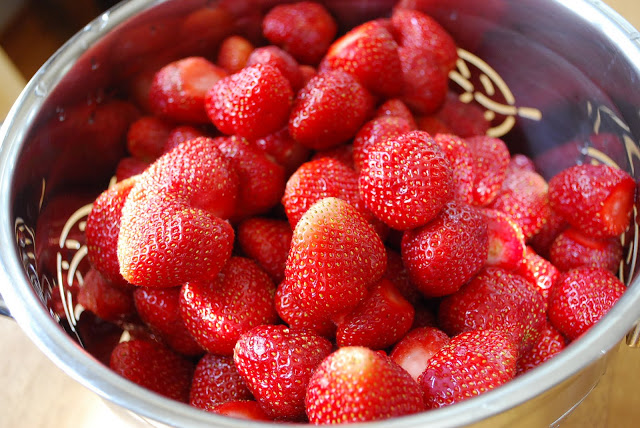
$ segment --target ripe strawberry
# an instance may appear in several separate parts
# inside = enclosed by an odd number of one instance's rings
[[[455,197],[464,203],[473,204],[473,196],[475,179],[474,158],[473,153],[466,143],[465,140],[452,134],[435,133],[434,140],[439,146],[451,164],[453,169],[453,174]]]
[[[424,327],[437,327],[437,320],[433,306],[433,302],[423,299],[414,305],[415,311],[414,322],[411,329],[414,329]]]
[[[348,313],[337,322],[336,342],[339,347],[350,346],[365,346],[371,349],[383,349],[393,345],[403,337],[408,332],[412,325],[414,316],[414,308],[402,295],[396,288],[392,282],[387,279],[383,279],[372,287],[369,293],[354,310]]]
[[[448,343],[450,339],[448,335],[441,330],[435,327],[421,327],[410,330],[393,348],[390,354],[390,358],[404,369],[417,381],[426,368],[429,360],[435,353]]]
[[[393,138],[379,141],[369,149],[367,159],[360,172],[359,184],[361,196],[369,209],[386,224],[395,229],[406,230],[421,226],[434,219],[453,195],[453,174],[451,164],[430,135],[422,131],[412,131]]]
[[[336,70],[342,70],[354,76],[372,93],[386,97],[392,97],[400,94],[403,89],[403,80],[389,77],[399,75],[402,71],[397,44],[388,30],[377,21],[369,21],[352,29],[331,44],[319,67],[319,71]]]
[[[441,328],[450,335],[455,335],[469,331],[483,329],[494,329],[502,331],[518,348],[519,355],[531,349],[536,342],[546,319],[544,299],[530,282],[518,275],[499,268],[485,268],[468,283],[461,287],[459,291],[444,298],[440,304],[438,317]]]
[[[262,137],[279,130],[286,124],[291,107],[294,94],[287,78],[276,68],[270,65],[258,64],[244,68],[237,73],[219,80],[207,92],[205,98],[205,107],[208,117],[221,132],[230,135],[236,134],[249,139],[254,139]]]
[[[525,238],[521,227],[507,214],[501,211],[486,208],[481,211],[487,219],[489,247],[488,256],[486,266],[499,267],[508,270],[516,270],[521,264],[525,255]]]
[[[520,266],[514,272],[523,277],[536,286],[537,291],[542,295],[546,304],[548,300],[550,289],[556,281],[560,274],[559,270],[549,261],[537,254],[532,247],[527,246],[525,250],[525,256]]]
[[[533,172],[536,172],[536,167],[534,161],[526,155],[517,153],[512,155],[508,168],[511,169],[522,169]],[[509,174],[510,172],[506,173]]]
[[[501,139],[487,136],[475,136],[464,139],[467,145],[473,154],[474,160],[475,179],[474,183],[473,200],[473,205],[485,206],[491,203],[499,193],[506,176],[507,168],[510,161],[510,153],[505,143]]]
[[[549,301],[548,316],[552,325],[571,341],[576,339],[591,327],[605,315],[623,294],[626,289],[625,285],[615,276],[611,272],[601,268],[583,266],[561,274],[551,290]]]
[[[238,35],[231,35],[223,40],[220,45],[217,58],[217,65],[223,68],[227,73],[231,74],[239,72],[243,68],[244,68],[251,53],[254,49],[253,45],[250,41],[243,37]]]
[[[301,74],[302,76],[302,87],[306,86],[306,85],[312,78],[316,76],[318,71],[315,67],[309,65],[301,64],[300,66],[299,64]]]
[[[517,364],[517,374],[522,374],[538,366],[552,357],[556,355],[566,347],[566,339],[548,321],[542,330],[538,341],[531,350],[527,352],[518,359]]]
[[[149,167],[150,163],[146,162],[134,157],[124,157],[117,164],[115,173],[116,181],[120,182],[139,174],[143,172]]]
[[[135,312],[131,290],[127,290],[122,287],[115,286],[103,277],[97,270],[92,268],[86,273],[82,287],[79,290],[77,297],[77,302],[87,310],[90,311],[100,318],[107,321],[116,321],[125,319]]]
[[[485,135],[490,127],[490,123],[485,117],[485,110],[475,103],[468,103],[461,101],[456,93],[449,91],[446,96],[445,101],[439,110],[435,113],[435,117],[441,121],[449,130],[448,132],[463,138]]]
[[[325,314],[312,314],[302,309],[301,304],[297,299],[297,296],[292,293],[290,283],[286,281],[282,281],[277,288],[275,298],[275,303],[276,309],[281,319],[293,329],[307,329],[319,335],[329,339],[334,339],[336,335],[336,324]]]
[[[336,36],[337,30],[337,25],[334,19],[321,4],[308,1],[304,1],[293,4],[287,4],[277,5],[266,14],[262,23],[263,34],[270,42],[281,47],[288,52],[301,63],[314,65],[319,62]]]
[[[561,216],[551,209],[546,221],[538,232],[528,240],[528,244],[539,254],[547,258],[549,257],[549,251],[553,242],[559,234],[569,226],[568,222]]]
[[[622,259],[623,248],[619,238],[609,238],[599,239],[590,237],[583,233],[573,228],[569,227],[558,235],[551,246],[549,256],[552,263],[561,271],[567,271],[582,266],[591,266],[606,269],[615,273],[620,266]]]
[[[182,125],[174,128],[170,131],[168,135],[163,148],[163,152],[168,152],[183,142],[202,137],[206,137],[205,133],[194,127],[187,125]]]
[[[149,90],[149,102],[152,113],[157,116],[179,122],[198,123],[207,123],[208,119],[205,109],[205,96],[210,87],[228,74],[224,70],[201,57],[188,57],[168,64],[161,68],[155,75]]]
[[[420,377],[419,383],[424,393],[424,401],[427,409],[432,409],[447,406],[481,394],[502,385],[515,377],[516,371],[517,347],[505,333],[489,329],[487,330],[472,330],[452,337],[448,344],[442,347],[428,362],[425,370]]]
[[[379,106],[374,115],[374,118],[382,117],[387,116],[395,116],[400,117],[408,121],[411,130],[416,130],[417,128],[413,115],[409,109],[403,101],[398,98],[393,98],[387,100]]]
[[[246,220],[239,224],[237,230],[237,241],[239,246],[246,255],[257,261],[260,266],[269,274],[276,284],[280,283],[284,278],[284,272],[293,233],[288,221],[282,220],[257,217],[253,217]]]
[[[401,254],[392,249],[387,246],[387,268],[384,277],[392,282],[403,297],[410,303],[415,306],[421,299],[422,295],[416,286],[410,280],[408,272],[403,263]]]
[[[289,82],[294,93],[298,91],[303,85],[303,77],[300,70],[299,65],[295,59],[287,52],[276,46],[271,45],[257,48],[252,52],[247,60],[246,65],[248,67],[258,64],[270,65],[278,69]]]
[[[349,143],[345,143],[328,149],[317,151],[314,154],[311,158],[311,160],[316,160],[322,158],[328,158],[333,159],[340,162],[345,165],[351,169],[355,169],[353,153],[353,144]]]
[[[445,134],[454,135],[450,127],[442,120],[434,115],[427,115],[423,116],[416,117],[416,123],[417,129],[427,132],[432,135]]]
[[[167,344],[171,348],[182,355],[197,356],[201,355],[205,352],[189,332],[182,318],[179,305],[180,293],[180,286],[161,288],[137,287],[133,294],[135,307],[140,318],[154,333],[159,335]]]
[[[497,195],[489,207],[506,213],[521,227],[526,239],[531,238],[541,230],[544,224],[550,216],[550,207],[548,195],[548,184],[542,176],[535,172],[523,169],[509,169]]]
[[[175,199],[157,196],[135,200],[128,198],[123,209],[117,252],[121,273],[126,280],[135,285],[155,287],[169,287],[189,281],[199,280],[215,276],[222,268],[230,256],[233,247],[234,233],[233,228],[225,221],[200,208],[193,208]]]
[[[364,347],[343,347],[334,352],[322,361],[313,374],[309,383],[306,398],[306,411],[311,424],[347,423],[380,420],[416,413],[424,410],[421,391],[418,385],[407,372],[385,355]]]
[[[386,266],[386,253],[384,245],[375,231],[349,202],[330,197],[323,199],[311,206],[295,227],[285,273],[285,277],[300,308],[315,318],[321,315],[325,319],[349,312],[365,297],[370,287],[383,276]]]
[[[319,150],[334,147],[348,140],[354,136],[371,112],[373,105],[372,97],[368,92],[353,76],[340,70],[334,70],[320,73],[314,77],[298,92],[289,120],[289,132],[296,141],[312,149]]]
[[[234,418],[245,419],[259,421],[272,421],[261,408],[258,402],[251,400],[235,400],[233,401],[229,401],[218,405],[211,408],[211,412]]]
[[[194,367],[191,362],[159,344],[144,340],[131,340],[118,344],[112,352],[110,360],[110,366],[116,373],[141,386],[172,399],[187,403],[189,399],[189,391]]]
[[[190,390],[189,404],[195,407],[209,411],[211,411],[221,404],[241,400],[251,400],[253,397],[236,367],[232,356],[222,356],[209,353],[203,356],[198,362],[195,368]]]
[[[317,366],[332,351],[332,344],[326,339],[307,330],[291,329],[282,325],[261,325],[242,335],[235,346],[233,358],[240,374],[266,414],[273,418],[288,420],[303,420],[305,416],[305,395],[310,377]]]
[[[635,191],[635,182],[629,174],[623,171],[603,164],[599,165],[582,164],[571,167],[559,173],[549,181],[549,195],[551,207],[574,227],[588,235],[598,238],[618,236],[628,228],[634,203]]]
[[[182,287],[180,298],[180,307],[182,316],[188,329],[201,346],[209,352],[221,355],[231,355],[236,342],[241,335],[258,325],[275,323],[277,319],[274,303],[275,286],[267,274],[252,260],[240,257],[232,257],[218,275],[205,280],[187,282]]]
[[[120,273],[120,267],[117,254],[118,240],[120,230],[123,207],[130,192],[136,182],[136,178],[131,178],[117,183],[100,194],[96,199],[88,216],[85,231],[88,258],[93,266],[98,271],[109,281],[115,284],[126,285],[127,282]]]
[[[435,113],[442,107],[446,100],[448,85],[448,74],[441,68],[433,54],[427,47],[411,47],[399,46],[398,53],[402,68],[402,78],[404,89],[400,97],[402,101],[418,114],[423,115],[429,115]]]
[[[390,138],[395,138],[412,130],[410,124],[406,119],[396,116],[382,116],[384,117],[375,118],[363,125],[357,133],[353,141],[353,161],[356,171],[360,171],[366,162],[369,151],[371,147],[375,147],[377,142],[383,140]]]
[[[457,202],[449,202],[438,217],[423,227],[405,231],[402,240],[402,258],[411,280],[424,295],[429,297],[444,296],[455,292],[483,268],[487,259],[489,245],[486,219],[477,208]]]
[[[165,121],[155,116],[143,116],[135,121],[131,124],[127,133],[127,149],[132,156],[147,162],[152,162],[163,153],[166,141],[171,131],[171,126]]]
[[[288,177],[301,165],[310,158],[310,149],[302,145],[293,139],[289,133],[287,125],[280,130],[258,139],[252,142],[259,148],[272,158],[285,169],[286,176]]]

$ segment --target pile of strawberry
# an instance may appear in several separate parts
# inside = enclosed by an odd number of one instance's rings
[[[621,236],[630,224],[636,184],[627,173],[605,165],[578,165],[546,181],[524,154],[511,154],[502,139],[488,137],[483,116],[448,92],[447,77],[458,59],[454,41],[435,20],[419,11],[398,6],[390,17],[364,23],[336,39],[338,26],[328,11],[318,3],[304,2],[273,7],[262,20],[263,37],[271,44],[258,47],[237,34],[223,41],[214,61],[200,57],[183,58],[159,68],[148,86],[147,113],[131,124],[126,138],[130,156],[121,160],[116,173],[118,181],[96,199],[86,225],[86,240],[91,268],[77,297],[85,309],[108,321],[137,326],[111,353],[110,366],[119,374],[158,393],[212,412],[251,419],[329,423],[367,421],[406,415],[455,403],[497,387],[547,360],[585,332],[609,310],[626,289],[614,273],[622,262]]]

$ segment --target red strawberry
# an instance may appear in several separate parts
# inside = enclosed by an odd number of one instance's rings
[[[356,171],[361,171],[366,162],[369,151],[371,147],[375,147],[377,142],[385,139],[397,137],[412,130],[410,124],[406,119],[396,116],[382,116],[384,117],[375,118],[363,125],[357,133],[353,141],[353,160]]]
[[[183,285],[180,298],[180,305],[182,316],[188,329],[197,341],[209,352],[221,355],[231,355],[236,342],[241,335],[258,325],[275,323],[277,319],[274,303],[275,286],[266,273],[252,260],[240,257],[232,257],[218,275],[206,280],[188,282]]]
[[[218,81],[227,75],[223,69],[200,57],[189,57],[168,64],[159,70],[155,75],[149,91],[149,101],[151,110],[155,115],[180,122],[199,123],[207,123],[208,119],[205,109],[205,96],[208,90]]]
[[[528,240],[528,244],[539,254],[548,258],[550,248],[553,242],[559,234],[569,226],[566,220],[552,209],[549,211],[549,216],[546,221],[538,232]]]
[[[308,329],[324,337],[331,339],[335,338],[336,332],[336,324],[325,314],[312,314],[302,309],[301,304],[297,299],[297,296],[292,293],[290,283],[283,281],[277,288],[275,298],[276,309],[280,317],[284,321],[292,328],[297,329]]]
[[[410,303],[415,306],[421,299],[422,295],[416,286],[410,280],[408,272],[403,263],[401,254],[387,247],[387,268],[384,277],[392,282],[403,297]]]
[[[317,366],[332,351],[332,344],[326,339],[307,330],[291,329],[282,325],[263,325],[250,330],[239,339],[234,350],[234,361],[248,387],[267,415],[275,418],[289,420],[303,420],[305,416],[305,395],[310,377]]]
[[[484,209],[482,212],[487,219],[489,246],[488,256],[486,264],[488,266],[499,267],[508,270],[516,270],[521,264],[525,255],[525,238],[521,228],[509,215],[497,210],[491,209]]]
[[[316,76],[318,72],[317,69],[312,66],[308,65],[301,64],[300,66],[299,64],[301,74],[302,76],[302,87],[306,86],[306,85],[312,78]]]
[[[440,329],[433,327],[419,327],[411,330],[394,346],[390,354],[390,358],[404,369],[417,381],[425,369],[430,358],[440,349],[444,346],[449,343],[449,336]]]
[[[485,117],[485,110],[475,103],[468,103],[461,101],[457,93],[449,91],[444,102],[439,111],[435,113],[436,118],[440,120],[449,130],[448,132],[463,138],[485,135],[489,129],[490,123]]]
[[[590,237],[583,233],[575,229],[570,227],[559,234],[551,246],[550,251],[550,261],[561,271],[567,271],[582,266],[588,266],[599,267],[614,272],[619,268],[622,260],[623,247],[619,238],[609,238],[599,239]]]
[[[221,132],[230,135],[236,134],[249,139],[259,138],[281,129],[287,122],[294,94],[286,77],[276,68],[270,65],[257,64],[252,66],[246,67],[237,73],[221,79],[208,90],[205,99],[205,109],[210,119]]]
[[[552,357],[556,355],[566,347],[566,340],[548,321],[542,330],[538,341],[531,350],[527,352],[518,359],[517,364],[517,373],[522,374],[538,366]]]
[[[417,129],[425,131],[432,135],[443,134],[448,134],[453,135],[451,128],[442,120],[434,115],[427,115],[425,116],[421,116],[416,118],[416,123]]]
[[[381,104],[378,108],[375,113],[374,118],[382,117],[387,116],[395,116],[403,118],[408,121],[411,130],[417,129],[416,123],[412,113],[403,101],[398,98],[387,99],[383,104]]]
[[[277,5],[265,15],[262,25],[264,36],[272,43],[281,47],[292,55],[301,63],[314,65],[318,63],[327,50],[337,33],[337,25],[334,19],[321,4],[308,1],[303,1],[293,4]]]
[[[84,277],[84,282],[77,295],[77,302],[100,318],[107,321],[116,321],[121,320],[131,315],[135,312],[131,290],[127,290],[113,285],[107,280],[95,269],[90,269]]]
[[[625,285],[615,276],[611,272],[601,268],[583,266],[561,274],[550,292],[548,314],[551,324],[570,340],[576,339],[604,316],[618,300],[626,289]]]
[[[392,282],[387,279],[383,279],[372,287],[368,296],[352,311],[340,319],[337,323],[336,343],[339,347],[350,346],[365,346],[372,349],[383,349],[393,345],[405,335],[412,326],[414,315],[414,308],[402,295],[396,288]]]
[[[127,133],[127,147],[130,154],[135,157],[147,162],[152,162],[163,153],[166,141],[171,131],[171,126],[166,122],[155,116],[143,116],[135,121],[131,124]]]
[[[397,44],[387,29],[377,21],[369,21],[352,29],[333,43],[324,57],[319,67],[319,71],[336,70],[342,70],[354,76],[372,93],[387,97],[391,97],[400,94],[403,88],[403,80],[389,77],[399,75],[402,71]]]
[[[289,132],[296,141],[312,149],[321,150],[336,146],[348,140],[354,136],[371,112],[373,105],[372,97],[364,87],[351,75],[340,70],[334,70],[321,73],[312,78],[298,93],[289,120]]]
[[[603,164],[599,165],[582,164],[571,167],[559,173],[549,181],[549,196],[552,208],[574,227],[588,235],[598,238],[618,236],[628,228],[634,203],[635,191],[635,182],[629,174],[623,171]]]
[[[257,402],[252,400],[237,400],[225,402],[214,407],[209,411],[233,418],[245,419],[259,421],[271,421],[272,419],[268,417]]]
[[[440,305],[438,317],[441,328],[450,335],[455,335],[469,331],[483,329],[496,329],[502,331],[518,346],[519,355],[531,349],[536,342],[546,319],[544,299],[530,282],[518,275],[499,268],[487,268],[482,271],[468,283],[461,287],[459,291],[443,299]]]
[[[429,115],[438,111],[445,102],[448,88],[448,74],[440,66],[434,56],[427,47],[411,47],[399,46],[398,53],[402,68],[402,78],[404,89],[400,97],[414,112],[423,115]]]
[[[375,231],[366,221],[355,208],[343,200],[331,197],[323,199],[311,206],[295,227],[290,251],[285,271],[285,277],[300,308],[314,317],[322,315],[325,319],[349,312],[365,297],[370,287],[383,276],[386,266],[386,253],[384,245]]]
[[[433,306],[432,302],[423,299],[414,305],[415,311],[414,322],[411,329],[414,329],[424,327],[437,327],[437,320]]]
[[[473,204],[483,206],[490,204],[498,194],[504,181],[510,160],[510,153],[505,143],[501,139],[487,136],[477,136],[464,139],[474,158],[474,164],[475,176],[473,198]]]
[[[345,143],[328,149],[317,151],[315,153],[311,158],[311,160],[316,160],[322,158],[330,158],[338,161],[342,163],[351,169],[355,169],[353,151],[353,145],[350,143]]]
[[[181,316],[179,304],[180,296],[180,286],[165,288],[138,287],[133,294],[135,307],[140,318],[153,332],[158,334],[172,349],[184,355],[198,356],[205,352],[188,331]]]
[[[551,288],[557,279],[560,273],[556,267],[551,262],[537,254],[532,247],[527,246],[525,250],[525,255],[521,265],[514,272],[523,277],[536,286],[537,291],[543,296],[545,302],[548,302],[549,293]]]
[[[134,157],[125,157],[120,160],[117,165],[115,173],[116,181],[120,182],[139,174],[143,172],[149,167],[150,163],[146,162]]]
[[[205,137],[206,135],[201,131],[191,126],[187,125],[182,125],[172,129],[167,137],[163,150],[165,153],[168,152],[183,142],[198,138],[199,137]]]
[[[254,47],[252,43],[244,37],[237,35],[231,35],[223,40],[220,45],[218,52],[217,61],[218,66],[222,67],[227,73],[231,74],[239,72],[243,68],[244,68],[250,55],[253,51]]]
[[[288,221],[283,220],[255,217],[246,220],[239,224],[237,230],[237,241],[240,247],[245,254],[258,262],[258,263],[271,277],[275,283],[280,283],[284,278],[284,272],[293,233]]]
[[[421,391],[418,385],[407,372],[385,355],[364,347],[343,347],[334,352],[320,363],[310,380],[306,397],[306,410],[309,420],[313,424],[347,423],[380,420],[416,413],[424,410]]]
[[[419,381],[424,393],[424,401],[427,409],[432,409],[447,406],[481,394],[502,385],[515,377],[516,369],[517,347],[504,333],[494,330],[473,330],[454,337],[429,360],[426,368],[420,377]]]
[[[278,69],[289,82],[294,93],[298,91],[303,85],[303,77],[300,70],[299,65],[295,59],[288,53],[279,47],[271,45],[257,48],[252,52],[247,60],[246,65],[248,67],[258,64],[270,65]]]
[[[472,204],[473,200],[475,179],[474,155],[470,148],[466,144],[465,140],[452,134],[435,133],[434,140],[439,146],[451,164],[453,169],[453,176],[455,193],[455,197],[461,201],[468,204]]]
[[[187,403],[189,399],[189,392],[193,370],[193,364],[167,348],[155,343],[144,340],[131,340],[118,344],[112,352],[110,360],[110,367],[117,373],[135,383],[167,397]]]
[[[194,208],[174,199],[157,196],[135,200],[128,198],[123,209],[117,251],[121,274],[129,282],[136,285],[156,287],[169,287],[189,281],[199,280],[215,276],[222,268],[230,256],[233,247],[234,233],[233,228],[225,221],[200,208]]]
[[[85,230],[87,249],[87,255],[92,264],[106,279],[115,284],[125,285],[127,281],[121,276],[117,252],[122,213],[125,202],[131,190],[136,182],[136,178],[131,178],[117,183],[98,196],[94,202],[87,219]]]
[[[551,215],[548,194],[548,184],[542,176],[535,172],[524,169],[515,169],[511,168],[508,172],[496,197],[489,207],[506,213],[521,227],[526,239],[531,238],[541,230],[544,224]]]
[[[405,231],[402,241],[402,258],[411,280],[423,294],[430,297],[443,296],[456,292],[460,287],[482,269],[487,259],[488,247],[487,220],[477,208],[457,202],[449,202],[438,217],[423,227]]]
[[[509,169],[522,169],[533,172],[536,172],[535,164],[532,159],[527,156],[523,154],[513,154],[510,161],[509,165]]]
[[[280,165],[285,169],[287,178],[301,165],[310,158],[310,149],[302,145],[293,139],[289,133],[287,125],[280,130],[258,139],[254,141],[254,144],[275,160]]]
[[[209,411],[211,411],[221,404],[241,400],[251,400],[253,397],[236,367],[232,356],[223,356],[212,354],[205,354],[198,362],[195,368],[191,385],[190,392],[189,404],[195,407]]]
[[[360,173],[359,185],[361,195],[366,205],[375,215],[392,228],[406,230],[424,225],[437,216],[444,206],[453,197],[453,174],[450,162],[429,134],[422,131],[412,131],[393,138],[379,141],[369,149],[367,159]]]

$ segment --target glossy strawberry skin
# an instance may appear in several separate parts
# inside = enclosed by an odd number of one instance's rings
[[[485,119],[485,110],[475,103],[466,103],[460,100],[458,94],[449,91],[442,106],[435,114],[435,118],[448,128],[448,132],[463,138],[485,135],[490,127],[490,122]]]
[[[536,286],[537,291],[542,295],[546,304],[548,301],[550,290],[560,275],[560,271],[548,260],[536,253],[532,247],[528,246],[525,249],[525,254],[522,263],[514,272],[523,277]]]
[[[397,137],[412,130],[410,123],[404,118],[396,116],[382,116],[384,117],[375,118],[363,125],[354,138],[353,143],[353,162],[356,170],[360,171],[366,162],[370,148],[375,147],[376,143],[384,139],[393,138]]]
[[[232,74],[237,72],[244,68],[249,57],[255,48],[251,42],[242,36],[236,35],[231,35],[223,40],[220,44],[217,59],[217,65],[223,68],[227,73]]]
[[[135,121],[131,124],[127,133],[127,148],[130,154],[135,157],[148,162],[152,162],[163,153],[166,141],[171,131],[171,125],[155,116],[143,116]]]
[[[257,261],[260,266],[269,274],[276,284],[280,283],[284,278],[284,272],[293,233],[288,221],[261,217],[252,217],[239,224],[237,228],[237,241],[243,252],[251,258]]]
[[[490,266],[503,268],[507,270],[515,270],[520,267],[525,255],[526,247],[525,237],[520,226],[507,214],[501,211],[486,208],[482,210],[483,215],[487,218],[488,229],[489,247],[488,257],[486,265]]]
[[[116,181],[120,182],[139,174],[145,171],[151,164],[147,162],[134,157],[129,156],[121,159],[117,164],[115,173]]]
[[[277,312],[282,320],[293,329],[306,329],[331,340],[335,339],[336,333],[336,326],[327,313],[311,313],[303,309],[305,305],[305,301],[298,301],[299,297],[292,292],[290,283],[285,280],[278,285],[275,297],[275,304]]]
[[[236,367],[232,356],[222,356],[208,353],[199,360],[195,368],[190,389],[189,404],[195,407],[209,411],[224,403],[241,400],[251,400],[253,397]]]
[[[423,47],[411,47],[399,46],[398,53],[402,68],[402,77],[404,89],[400,96],[401,100],[415,112],[421,115],[428,115],[436,113],[442,107],[446,100],[448,85],[448,76],[435,61],[433,54]]]
[[[205,133],[199,129],[195,127],[188,125],[182,125],[171,129],[166,139],[163,149],[164,153],[168,152],[180,144],[186,141],[192,140],[201,137],[206,137]]]
[[[291,329],[282,325],[264,326],[258,326],[244,334],[236,344],[233,357],[237,367],[248,387],[267,415],[286,420],[305,420],[304,400],[309,380],[316,367],[332,351],[332,344],[326,339],[305,329]]]
[[[453,134],[439,133],[434,134],[434,140],[439,146],[451,164],[453,169],[453,176],[455,192],[455,197],[468,204],[472,204],[474,200],[473,195],[475,179],[474,157],[472,151],[467,145],[464,139]]]
[[[253,143],[276,161],[280,165],[285,169],[287,178],[301,165],[309,159],[311,150],[294,140],[289,132],[287,125],[280,130],[253,141]]]
[[[429,359],[440,349],[448,343],[450,339],[448,335],[441,330],[435,327],[419,327],[411,330],[394,346],[389,356],[393,360],[402,367],[417,381],[426,368]]]
[[[377,109],[374,115],[374,118],[389,116],[401,117],[409,122],[410,130],[414,130],[418,129],[416,124],[415,119],[412,113],[407,106],[401,99],[397,98],[391,98],[382,103]]]
[[[499,192],[505,179],[510,159],[509,151],[504,141],[498,138],[483,136],[475,136],[464,139],[472,153],[474,158],[474,164],[475,176],[473,196],[473,205],[484,206],[488,205],[495,199]]]
[[[288,53],[279,47],[271,45],[257,48],[251,53],[246,62],[246,66],[251,66],[257,64],[265,64],[270,65],[278,69],[289,82],[294,93],[298,91],[303,85],[303,77],[300,70],[299,65],[295,59]]]
[[[549,256],[552,263],[561,271],[567,271],[582,266],[587,266],[600,267],[606,269],[615,273],[618,269],[622,260],[623,247],[619,238],[597,239],[587,236],[575,229],[570,227],[559,234],[551,245]]]
[[[258,402],[251,400],[233,400],[215,406],[210,410],[212,412],[233,418],[253,420],[256,421],[272,421],[261,408]]]
[[[107,280],[95,269],[91,269],[85,274],[83,284],[78,293],[77,302],[87,310],[104,320],[113,322],[125,319],[134,314],[135,310],[130,289],[126,289],[121,286],[116,286],[112,284]]]
[[[563,335],[548,322],[542,330],[539,339],[532,349],[520,357],[517,362],[517,373],[522,374],[540,365],[559,353],[566,347],[567,342]]]
[[[345,347],[337,350],[322,361],[311,377],[306,397],[306,411],[310,422],[314,424],[362,422],[384,419],[421,412],[424,408],[420,388],[410,375],[387,356],[364,347]]]

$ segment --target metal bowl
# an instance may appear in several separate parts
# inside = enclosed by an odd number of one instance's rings
[[[1,129],[0,168],[0,244],[2,248],[0,291],[6,302],[0,311],[9,312],[36,345],[70,376],[108,401],[113,408],[128,411],[153,424],[186,427],[243,427],[255,424],[208,413],[170,400],[135,385],[114,373],[88,350],[92,332],[83,331],[82,319],[68,298],[74,277],[82,275],[83,248],[72,243],[72,228],[82,229],[87,202],[108,184],[122,147],[104,146],[104,129],[95,129],[91,114],[83,121],[69,124],[69,115],[76,107],[100,105],[107,98],[122,95],[125,82],[148,66],[188,55],[214,56],[218,42],[235,30],[256,39],[261,13],[278,1],[260,0],[213,1],[209,0],[132,0],[121,3],[92,22],[72,38],[34,76],[10,112]],[[516,151],[532,156],[540,172],[548,178],[571,164],[590,162],[614,164],[640,178],[640,34],[617,14],[597,0],[486,0],[452,0],[445,2],[415,1],[452,33],[461,50],[457,69],[450,74],[451,86],[463,101],[481,105],[490,124],[489,134],[502,137]],[[402,427],[419,426],[540,426],[556,424],[588,394],[605,370],[610,353],[640,319],[640,287],[638,283],[638,227],[636,210],[631,230],[624,236],[625,257],[619,273],[629,289],[607,316],[557,357],[494,391],[449,407],[366,426]],[[393,1],[329,1],[324,2],[345,29],[371,18],[389,15]],[[54,209],[69,216],[64,224],[43,224],[43,215]],[[66,197],[64,206],[51,206]],[[637,334],[631,334],[630,341],[636,343]]]

